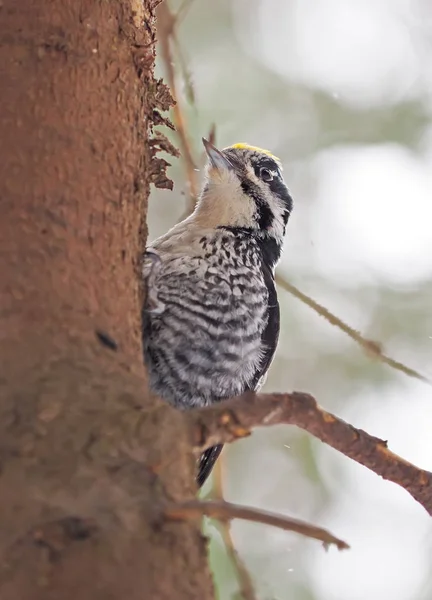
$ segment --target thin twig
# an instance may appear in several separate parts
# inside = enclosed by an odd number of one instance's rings
[[[197,454],[213,444],[230,442],[249,435],[252,429],[259,426],[267,426],[277,424],[287,424],[296,425],[382,477],[401,486],[432,515],[432,473],[417,467],[391,452],[387,446],[387,442],[356,428],[322,409],[313,397],[304,393],[294,392],[290,394],[255,394],[249,393],[237,398],[202,409],[194,409],[185,415],[191,425],[192,443]]]
[[[178,21],[180,21],[184,19],[192,4],[194,0],[184,0],[179,8],[177,12],[177,17]]]
[[[325,546],[334,545],[340,550],[348,549],[349,545],[326,530],[303,521],[249,507],[239,505],[222,501],[207,501],[192,500],[182,503],[169,505],[164,510],[164,515],[168,518],[174,520],[196,519],[205,516],[221,520],[241,519],[253,522],[269,525],[287,531],[295,532],[310,538],[316,539],[322,541]]]
[[[240,594],[242,600],[256,600],[254,588],[250,575],[241,557],[235,548],[232,537],[230,524],[230,520],[219,520],[218,528],[223,540],[227,554],[236,568]],[[215,465],[213,472],[213,477],[212,500],[223,501],[223,477],[224,453],[222,453]]]
[[[335,326],[341,330],[363,348],[367,353],[396,370],[402,372],[408,376],[422,381],[431,384],[430,380],[415,370],[398,361],[391,358],[384,354],[381,345],[376,341],[365,338],[356,330],[345,323],[338,317],[332,313],[325,307],[321,305],[312,298],[301,291],[278,273],[276,277],[277,284],[286,291],[297,298],[325,319],[332,325]]]
[[[182,155],[184,160],[189,190],[188,209],[189,213],[193,211],[199,192],[199,184],[196,172],[196,167],[187,133],[185,120],[178,96],[171,47],[171,40],[175,38],[176,17],[170,10],[167,2],[163,2],[158,8],[158,13],[157,28],[162,57],[166,71],[166,75],[172,96],[176,102],[173,108],[173,119],[179,139]]]

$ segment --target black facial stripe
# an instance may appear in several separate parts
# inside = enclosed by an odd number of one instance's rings
[[[273,194],[282,200],[285,209],[282,215],[285,225],[287,222],[293,206],[293,202],[288,190],[286,186],[280,178],[275,178],[268,183],[270,189]]]
[[[251,228],[234,226],[222,225],[221,225],[216,227],[216,229],[222,229],[230,232],[236,235],[242,235],[246,237],[253,237],[255,233],[253,229]]]
[[[243,190],[246,194],[254,200],[256,207],[256,212],[257,224],[261,230],[267,230],[272,226],[275,216],[267,203],[263,198],[259,187],[249,180],[245,166],[248,163],[254,169],[255,175],[259,178],[263,185],[267,185],[271,193],[275,196],[280,199],[282,205],[278,210],[284,224],[287,224],[293,205],[292,199],[283,179],[279,163],[270,156],[258,152],[245,149],[239,149],[229,148],[223,151],[235,169]],[[260,175],[260,171],[263,167],[271,172],[276,173],[271,181],[264,182]]]
[[[285,210],[284,212],[283,210],[282,216],[283,222],[285,226],[287,225],[291,211],[289,210]]]
[[[256,218],[258,225],[261,230],[268,230],[271,226],[274,220],[274,216],[268,204],[261,197],[259,188],[254,183],[244,178],[241,182],[241,187],[244,193],[246,194],[254,200],[256,207]]]
[[[277,172],[279,177],[281,176],[280,171],[279,165],[274,160],[269,157],[263,157],[258,160],[252,161],[253,168],[256,176],[260,179],[260,171],[264,168],[272,172]]]
[[[284,224],[286,225],[290,214],[292,210],[292,199],[283,180],[279,166],[276,161],[269,157],[261,157],[253,163],[256,176],[262,180],[260,172],[263,168],[268,169],[269,171],[278,173],[269,181],[264,183],[269,186],[271,193],[281,199],[286,209],[283,211],[282,216]]]

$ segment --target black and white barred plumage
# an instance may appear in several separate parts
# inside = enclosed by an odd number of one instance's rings
[[[241,144],[219,151],[208,142],[204,142],[210,160],[206,183],[194,213],[152,244],[148,251],[156,254],[158,263],[150,267],[148,298],[153,298],[153,305],[147,304],[143,312],[143,333],[144,353],[152,389],[162,397],[180,409],[208,405],[260,387],[274,355],[279,333],[279,309],[274,281],[274,268],[280,257],[285,229],[292,206],[292,200],[282,177],[279,161],[266,151]],[[201,457],[197,481],[202,486],[222,448],[220,444],[207,450]]]

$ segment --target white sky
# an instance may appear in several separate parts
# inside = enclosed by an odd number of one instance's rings
[[[254,11],[244,10],[251,5],[250,0],[235,3],[242,22],[249,14],[249,27],[244,32],[245,47],[269,68],[289,79],[336,95],[342,102],[361,107],[385,105],[421,94],[431,89],[432,73],[428,67],[431,63],[432,43],[430,36],[432,16],[430,2],[426,0],[294,0],[283,2],[279,0],[256,1]],[[251,34],[255,42],[250,44]]]
[[[432,165],[421,156],[416,155],[406,148],[398,145],[383,145],[339,147],[317,154],[311,167],[317,181],[316,199],[317,205],[313,212],[313,238],[320,268],[330,276],[339,277],[358,285],[363,277],[374,275],[390,281],[411,284],[423,279],[429,279],[432,275]]]

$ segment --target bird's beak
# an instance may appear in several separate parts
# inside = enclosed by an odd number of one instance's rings
[[[228,170],[234,170],[234,168],[230,161],[223,155],[221,151],[217,149],[214,145],[204,138],[201,138],[206,152],[210,162],[211,166],[221,171]]]

